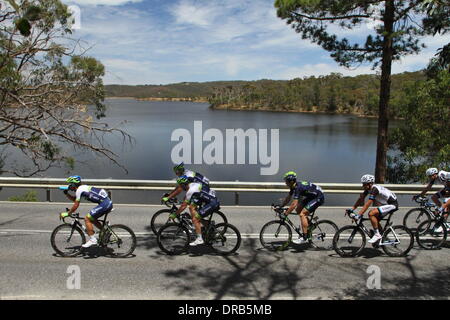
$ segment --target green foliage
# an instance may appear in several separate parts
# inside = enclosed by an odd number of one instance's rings
[[[213,108],[245,109],[252,110],[287,111],[294,111],[305,112],[309,111],[333,113],[346,113],[367,116],[377,116],[378,110],[379,78],[375,75],[363,75],[352,77],[344,77],[339,74],[333,73],[327,76],[298,78],[288,81],[282,81],[264,80],[249,82],[244,85],[237,83],[231,86],[216,88],[214,93],[208,99]],[[401,89],[410,83],[425,79],[424,72],[407,72],[392,76],[392,99],[391,118],[400,117],[397,111],[397,106],[402,101],[404,93]]]
[[[388,178],[389,182],[397,183],[423,181],[425,177],[424,173],[427,167],[434,167],[448,169],[450,165],[450,109],[449,105],[450,99],[450,73],[446,70],[441,70],[435,78],[408,85],[404,90],[404,95],[398,111],[403,120],[398,128],[394,129],[390,138],[390,142],[394,155],[389,158]]]
[[[37,196],[37,192],[33,190],[31,190],[20,196],[13,196],[8,198],[8,201],[27,202],[37,202],[38,200]]]

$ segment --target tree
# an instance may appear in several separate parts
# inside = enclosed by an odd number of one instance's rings
[[[117,156],[107,147],[104,138],[106,134],[117,134],[124,140],[131,142],[131,137],[120,129],[111,127],[99,121],[105,114],[103,82],[101,78],[104,74],[104,66],[94,58],[85,56],[79,47],[77,41],[70,39],[71,31],[71,16],[66,5],[57,0],[27,0],[19,1],[9,0],[9,5],[2,4],[0,8],[0,143],[3,153],[0,159],[3,171],[20,176],[29,176],[45,171],[51,167],[66,164],[73,164],[73,159],[68,155],[67,148],[72,147],[77,151],[90,151],[109,159],[126,170],[117,160]],[[23,162],[18,166],[8,162],[3,155],[8,154],[16,150],[30,160],[31,166],[27,167]]]
[[[440,70],[434,78],[412,84],[405,90],[404,100],[399,105],[399,114],[403,119],[400,126],[394,129],[390,138],[392,147],[395,152],[395,156],[389,158],[388,181],[395,183],[400,183],[422,181],[425,177],[425,170],[430,167],[450,169],[450,144],[448,140],[450,136],[450,110],[449,106],[450,96],[450,73],[446,70]]]
[[[372,63],[374,68],[380,67],[381,73],[378,112],[378,132],[375,177],[377,182],[383,183],[386,177],[386,170],[388,143],[389,107],[391,80],[391,66],[393,61],[399,59],[403,56],[419,52],[422,46],[418,37],[427,34],[432,34],[432,30],[425,27],[426,7],[423,0],[377,0],[337,0],[333,1],[325,0],[276,0],[275,5],[279,17],[286,20],[304,39],[310,39],[331,53],[331,57],[341,65],[347,67],[357,64],[365,63]],[[346,38],[339,39],[335,34],[329,33],[328,27],[336,24],[343,29],[353,29],[365,24],[374,22],[373,30],[369,29],[364,43],[352,43]]]

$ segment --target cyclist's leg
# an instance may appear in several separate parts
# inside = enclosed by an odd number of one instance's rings
[[[313,212],[324,203],[324,197],[323,195],[319,195],[319,196],[315,198],[308,201],[305,205],[303,209],[300,214],[301,218],[302,224],[303,233],[306,234],[308,231],[308,221],[307,216],[312,212]]]
[[[303,233],[304,227],[304,222],[302,218],[302,213],[304,210],[304,208],[308,201],[307,200],[306,202],[304,198],[303,200],[298,202],[296,209],[297,214],[299,215],[300,225],[301,228]],[[307,220],[306,222],[306,230],[307,228]]]
[[[212,201],[200,208],[198,211],[199,216],[203,219],[207,217],[213,213],[214,211],[218,210],[220,204],[219,201],[215,200],[212,200]]]
[[[112,202],[109,200],[105,200],[96,207],[92,209],[88,215],[86,215],[85,220],[86,228],[89,236],[93,236],[95,233],[93,226],[94,225],[99,229],[103,228],[100,222],[98,222],[98,218],[111,211],[113,207]]]

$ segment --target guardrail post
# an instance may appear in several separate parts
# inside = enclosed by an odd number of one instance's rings
[[[47,202],[51,202],[51,191],[52,190],[48,189],[46,191],[46,196]]]
[[[236,206],[239,205],[239,193],[237,192],[235,192],[235,204]]]
[[[112,191],[110,190],[106,190],[108,194],[108,196],[112,201]]]

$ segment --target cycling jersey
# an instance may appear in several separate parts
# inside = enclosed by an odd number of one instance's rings
[[[83,198],[94,203],[102,203],[104,200],[109,199],[108,194],[106,190],[85,185],[81,185],[81,186],[77,188],[76,195],[75,194],[76,200],[76,201],[80,202],[82,197]]]
[[[369,193],[369,199],[375,201],[375,203],[378,207],[379,215],[379,219],[383,218],[387,215],[398,210],[398,205],[397,196],[393,192],[386,188],[382,186],[377,185],[373,185],[371,191],[367,190],[363,193],[366,197]]]
[[[191,204],[193,204],[199,207],[198,213],[203,217],[205,217],[213,212],[219,208],[220,204],[218,200],[215,195],[215,191],[210,189],[205,190],[200,183],[191,183],[187,192],[185,201]]]
[[[322,195],[323,195],[322,189],[319,186],[309,182],[304,181],[300,181],[295,184],[293,188],[291,188],[289,195],[293,196],[293,199],[298,200],[301,196],[306,197],[310,199],[318,197]]]
[[[200,183],[206,186],[209,186],[209,179],[200,174],[190,170],[185,170],[183,174],[189,178],[189,182],[193,182]]]
[[[364,192],[364,196],[366,196],[370,194],[369,198],[370,200],[374,200],[378,205],[384,205],[393,204],[397,203],[397,197],[393,192],[386,188],[382,186],[377,185],[373,185],[371,191],[367,190]]]

